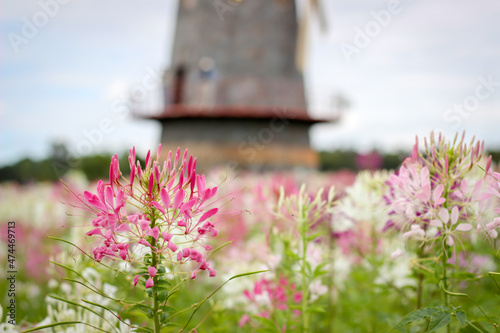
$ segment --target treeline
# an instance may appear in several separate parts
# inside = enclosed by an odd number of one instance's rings
[[[338,150],[331,152],[323,151],[319,153],[320,157],[320,170],[325,171],[332,171],[346,169],[354,171],[366,170],[367,169],[371,170],[384,169],[395,169],[399,167],[404,159],[410,154],[407,152],[403,152],[382,154],[375,151],[369,153],[361,154],[353,150]]]
[[[88,180],[104,179],[109,177],[109,166],[111,158],[111,154],[98,154],[76,158],[72,158],[64,144],[53,144],[52,148],[52,152],[48,158],[36,161],[28,158],[26,158],[11,165],[0,167],[0,182],[12,181],[24,184],[39,181],[48,181],[53,182],[57,181],[70,171],[74,170],[82,172]],[[128,160],[128,151],[118,154],[121,172],[127,175],[130,171]],[[143,160],[139,159],[143,164]]]
[[[103,179],[109,177],[109,173],[110,155],[95,155],[84,157],[74,160],[69,164],[62,163],[59,161],[49,158],[39,161],[35,161],[28,158],[22,160],[14,164],[6,166],[0,168],[0,182],[13,181],[23,184],[38,181],[49,181],[53,182],[57,181],[71,170],[77,170],[82,172],[88,180]],[[123,173],[129,172],[128,159],[128,154],[123,154],[124,157],[120,158],[120,166]]]
[[[77,170],[83,173],[88,180],[104,179],[109,176],[109,165],[112,154],[100,154],[82,157],[77,159],[69,159],[67,151],[64,147],[54,147],[52,155],[47,159],[36,161],[27,158],[11,165],[0,167],[0,182],[13,181],[23,184],[39,181],[49,181],[53,182],[57,181],[61,178],[68,172],[72,170]],[[345,169],[356,171],[368,169],[372,170],[381,169],[395,169],[399,167],[404,159],[408,156],[408,152],[402,152],[386,154],[382,154],[375,152],[360,154],[352,150],[338,150],[331,152],[324,151],[319,153],[320,161],[320,171],[332,171]],[[121,169],[123,174],[127,176],[130,171],[128,163],[128,152],[124,152],[118,155]],[[493,161],[500,162],[500,151],[491,153],[493,156]],[[140,161],[144,166],[144,160]]]

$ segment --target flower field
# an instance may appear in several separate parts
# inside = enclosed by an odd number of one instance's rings
[[[61,332],[454,332],[500,332],[500,241],[500,176],[495,162],[484,153],[484,143],[458,136],[450,139],[433,134],[417,141],[411,154],[397,170],[321,172],[304,171],[244,172],[227,174],[224,169],[213,169],[203,173],[197,170],[195,157],[184,151],[173,152],[164,162],[149,154],[143,164],[135,158],[135,149],[130,150],[129,165],[119,165],[117,155],[111,158],[109,177],[90,184],[78,174],[70,174],[60,183],[41,183],[22,186],[8,183],[0,184],[1,257],[13,255],[16,272],[16,326],[10,324],[9,309],[3,305],[0,332],[36,331]],[[8,304],[9,279],[2,274],[0,283],[1,304]],[[15,221],[15,237],[11,237],[7,221]]]

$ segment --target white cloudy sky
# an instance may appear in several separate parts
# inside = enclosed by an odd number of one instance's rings
[[[314,147],[321,149],[345,148],[370,149],[409,149],[416,135],[422,136],[437,128],[448,134],[464,130],[486,141],[487,148],[500,148],[499,126],[500,122],[500,2],[493,0],[403,0],[392,14],[389,0],[322,0],[330,29],[322,34],[316,25],[312,26],[306,76],[311,113],[324,117],[332,107],[334,96],[343,95],[352,103],[338,124],[317,125],[311,132]],[[39,159],[49,154],[51,142],[58,140],[67,142],[75,155],[80,152],[123,151],[134,144],[140,150],[155,146],[159,140],[160,128],[156,122],[136,120],[115,111],[123,93],[137,86],[152,73],[158,73],[168,65],[177,0],[62,0],[57,9],[46,5],[57,0],[3,0],[0,5],[0,164],[10,163],[26,156]],[[30,30],[27,25],[34,22],[43,23],[43,5],[55,11],[43,26]],[[99,128],[103,121],[108,125],[101,137],[93,136],[91,141],[86,135]],[[346,56],[341,47],[356,52]],[[154,96],[148,99],[151,108],[155,103]],[[12,43],[14,34],[23,40]],[[360,35],[364,33],[370,35],[363,41]],[[492,82],[486,87],[484,81]]]

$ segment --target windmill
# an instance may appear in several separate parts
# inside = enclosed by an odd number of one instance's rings
[[[308,114],[302,72],[310,16],[315,12],[319,14],[321,26],[327,26],[317,0],[307,0],[305,9],[298,20],[296,2],[292,0],[180,0],[170,66],[164,78],[165,106],[161,113],[147,118],[159,120],[162,125],[162,147],[175,149],[179,146],[189,147],[198,158],[199,163],[206,166],[234,160],[238,166],[288,167],[293,166],[316,167],[318,162],[317,154],[311,150],[309,143],[309,129],[312,124],[326,120],[313,118]]]

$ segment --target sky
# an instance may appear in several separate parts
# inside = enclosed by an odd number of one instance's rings
[[[388,0],[322,0],[322,7],[329,27],[323,32],[313,11],[310,27],[305,72],[306,91],[311,115],[319,117],[327,117],[337,113],[336,98],[342,96],[349,101],[349,107],[341,110],[341,121],[315,125],[311,131],[311,141],[314,149],[409,150],[417,136],[428,136],[431,130],[441,131],[448,137],[465,130],[469,139],[473,135],[485,142],[488,149],[500,149],[500,23],[500,2],[493,0]],[[122,152],[135,145],[139,152],[155,148],[159,141],[161,128],[157,122],[133,118],[126,110],[128,92],[135,91],[142,107],[149,110],[159,109],[161,104],[157,88],[162,71],[169,65],[177,4],[176,0],[22,0],[2,0],[0,7],[0,165],[12,163],[25,157],[37,159],[47,157],[52,142],[66,142],[73,156],[104,152]]]

